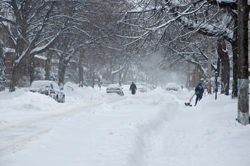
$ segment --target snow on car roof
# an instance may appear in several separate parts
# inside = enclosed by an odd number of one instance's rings
[[[118,84],[109,84],[108,87],[120,87],[120,85]]]
[[[165,86],[168,87],[177,87],[179,86],[175,83],[169,83]]]
[[[48,80],[40,80],[38,81],[33,81],[31,85],[31,87],[40,87],[49,85],[50,87],[51,82],[55,88],[59,88],[56,82]]]

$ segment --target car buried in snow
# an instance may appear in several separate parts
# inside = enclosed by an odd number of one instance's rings
[[[180,89],[179,85],[178,85],[175,83],[168,83],[166,86],[166,90],[169,91],[179,91]]]
[[[148,89],[153,90],[157,87],[156,86],[152,84],[147,84]]]
[[[137,90],[141,92],[147,92],[147,87],[143,85],[137,85]]]
[[[123,88],[118,84],[109,84],[106,90],[106,93],[116,93],[121,96],[124,96],[124,92],[122,90]]]
[[[53,81],[45,80],[41,80],[37,81],[33,81],[30,87],[30,92],[34,92],[42,94],[49,96],[55,100],[60,103],[64,103],[65,101],[65,95],[60,89],[57,83]]]

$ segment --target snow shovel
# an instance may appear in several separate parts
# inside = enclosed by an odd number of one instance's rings
[[[187,106],[192,106],[191,103],[192,99],[195,95],[197,93],[193,93],[195,94],[190,98],[189,102],[185,103],[183,103]]]

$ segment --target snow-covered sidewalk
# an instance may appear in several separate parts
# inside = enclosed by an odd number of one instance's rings
[[[113,94],[106,94],[97,90],[76,88],[74,92],[67,91],[66,104],[57,103],[45,96],[32,94],[28,92],[14,92],[18,94],[14,99],[6,97],[5,101],[0,97],[0,104],[5,108],[0,110],[2,117],[0,118],[1,124],[0,128],[1,138],[7,145],[0,145],[0,166],[83,166],[167,166],[233,166],[237,165],[244,166],[249,166],[250,162],[250,126],[241,126],[235,119],[237,112],[237,101],[223,95],[219,95],[217,100],[214,100],[214,95],[207,95],[194,107],[188,107],[183,104],[191,97],[192,92],[166,92],[160,88],[144,93],[138,93],[132,97],[126,89],[124,97]],[[14,143],[6,141],[15,135],[19,135],[17,142],[9,146],[7,144]],[[11,102],[16,104],[8,106]]]

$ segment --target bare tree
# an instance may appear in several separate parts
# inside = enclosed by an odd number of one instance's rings
[[[234,33],[235,23],[234,18],[235,12],[232,10],[222,8],[229,4],[222,1],[218,6],[214,6],[213,1],[166,1],[156,0],[154,1],[138,1],[132,5],[134,8],[127,12],[127,15],[136,15],[135,18],[140,21],[135,22],[131,22],[128,16],[120,21],[123,23],[140,29],[140,34],[129,37],[134,39],[132,43],[145,38],[148,36],[152,36],[152,33],[158,34],[167,29],[170,30],[169,32],[176,37],[166,40],[165,41],[165,45],[170,48],[171,52],[179,55],[179,58],[173,58],[174,62],[186,60],[196,64],[201,69],[205,67],[200,66],[201,62],[199,56],[204,56],[206,51],[198,51],[193,49],[199,39],[195,34],[198,33],[206,36],[223,38],[231,43],[235,51],[235,43],[236,39]],[[229,59],[227,54],[223,55],[226,58],[222,58],[223,62],[228,61],[221,65],[229,64]],[[229,76],[224,79],[223,85],[229,85]],[[171,25],[176,24],[178,25],[171,31]],[[226,88],[225,94],[229,95],[228,88]],[[227,70],[229,68],[226,66],[221,68]],[[156,46],[160,43],[156,40],[155,44]],[[188,38],[192,37],[191,43]],[[233,51],[234,57],[237,52]],[[237,64],[237,59],[235,63],[234,68]],[[229,9],[233,9],[235,4]],[[158,41],[164,38],[160,37]],[[166,33],[162,33],[162,35],[166,35]],[[184,42],[182,45],[180,41]],[[176,22],[182,23],[178,24]]]
[[[59,36],[60,30],[54,32],[49,34],[43,30],[47,27],[53,10],[53,8],[56,2],[47,1],[43,0],[35,1],[30,1],[12,0],[1,3],[5,3],[5,9],[8,13],[7,17],[0,16],[0,20],[2,24],[8,32],[13,45],[15,50],[15,60],[13,66],[11,83],[10,87],[10,91],[14,91],[18,83],[20,76],[20,72],[25,64],[36,54],[44,52],[53,41]]]

